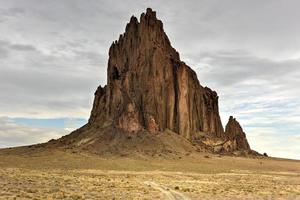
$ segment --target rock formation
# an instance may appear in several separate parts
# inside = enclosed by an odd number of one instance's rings
[[[209,133],[219,137],[224,137],[224,132],[219,115],[218,106],[218,98],[217,93],[208,88],[204,87],[200,85],[195,72],[188,66],[180,60],[178,52],[172,47],[168,38],[164,31],[162,22],[156,18],[156,13],[148,8],[146,14],[143,13],[140,18],[140,22],[133,16],[127,26],[124,34],[120,35],[119,40],[114,42],[110,48],[107,75],[108,79],[106,87],[99,87],[95,94],[95,99],[89,123],[102,123],[107,121],[129,133],[133,133],[145,129],[153,133],[167,129],[171,130],[183,136],[188,139],[192,139],[197,136],[197,132],[201,131]]]
[[[225,129],[225,134],[227,141],[225,147],[225,148],[227,151],[240,150],[250,150],[250,147],[246,138],[246,134],[244,133],[242,128],[237,120],[231,116],[230,117]]]
[[[236,151],[250,153],[257,155],[258,155],[258,153],[254,151],[251,150],[247,140],[246,135],[243,130],[239,123],[238,123],[236,119],[231,116],[230,117],[225,129],[225,138],[222,140],[217,140],[217,142],[215,137],[212,143],[211,139],[207,139],[204,141],[205,143],[211,145],[209,146],[213,146],[213,151],[217,153],[232,152]]]
[[[216,92],[206,87],[201,86],[194,71],[188,66],[180,60],[179,54],[172,46],[163,28],[163,23],[157,19],[155,12],[148,8],[146,12],[141,15],[139,21],[136,17],[132,16],[125,29],[125,33],[120,35],[118,40],[113,42],[109,50],[109,54],[107,74],[107,85],[103,87],[99,86],[95,93],[95,97],[89,121],[85,127],[76,132],[77,135],[83,135],[86,127],[97,127],[99,134],[104,127],[112,127],[126,135],[134,135],[145,131],[152,134],[164,134],[165,131],[170,131],[191,142],[197,141],[201,143],[201,137],[205,137],[217,139],[228,146],[223,146],[226,151],[245,150],[250,149],[244,132],[236,120],[231,117],[225,131],[225,133],[220,119],[218,104],[218,96]]]

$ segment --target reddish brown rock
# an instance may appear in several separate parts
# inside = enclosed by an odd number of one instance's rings
[[[153,132],[169,129],[183,136],[188,139],[192,139],[195,133],[199,131],[207,132],[216,136],[222,137],[224,133],[218,111],[218,98],[217,93],[209,89],[200,85],[195,72],[188,66],[180,60],[178,52],[172,47],[168,38],[164,31],[162,22],[156,18],[156,13],[148,8],[146,14],[142,13],[139,23],[136,17],[131,17],[124,34],[120,35],[119,40],[114,42],[111,46],[109,51],[108,72],[107,76],[108,78],[107,84],[104,88],[99,87],[95,94],[94,104],[89,123],[102,123],[107,120],[119,128],[129,132],[139,131],[142,127]]]
[[[243,130],[239,123],[236,119],[231,116],[230,117],[225,129],[225,134],[227,141],[224,145],[224,149],[227,151],[240,150],[250,150],[250,147],[246,138],[246,135]]]
[[[147,130],[152,133],[162,132],[168,129],[178,134],[191,141],[198,139],[200,132],[210,136],[224,140],[235,141],[234,148],[227,148],[231,150],[242,148],[249,148],[248,143],[243,141],[245,138],[244,134],[237,122],[231,120],[225,134],[219,115],[218,100],[218,96],[216,92],[206,87],[201,86],[194,71],[181,60],[177,51],[172,47],[168,38],[164,31],[162,22],[156,18],[156,13],[148,8],[146,13],[141,14],[139,22],[135,16],[131,17],[130,21],[127,25],[124,34],[120,35],[119,39],[112,44],[109,50],[109,56],[107,74],[107,84],[103,89],[100,85],[95,94],[95,98],[91,115],[89,121],[89,125],[96,125],[100,127],[104,125],[109,125],[128,133],[135,133],[143,130]]]
[[[206,87],[201,86],[194,71],[181,60],[176,50],[172,47],[168,38],[164,31],[162,22],[156,18],[156,13],[148,8],[146,14],[142,14],[139,21],[135,17],[131,17],[124,34],[120,35],[119,40],[114,42],[110,47],[107,74],[107,85],[98,87],[95,93],[95,97],[89,121],[87,124],[67,135],[40,145],[49,148],[62,148],[73,153],[82,151],[105,156],[117,155],[122,156],[152,156],[170,156],[177,159],[179,154],[185,156],[193,152],[210,152],[240,155],[247,155],[260,156],[260,154],[250,149],[245,134],[237,121],[231,116],[224,132],[219,115],[218,96],[216,92]]]

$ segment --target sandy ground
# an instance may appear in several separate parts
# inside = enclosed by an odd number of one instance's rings
[[[14,155],[8,152],[0,152],[0,199],[179,199],[280,199],[300,199],[300,161],[267,158],[261,159],[245,158],[200,154],[169,160],[158,158],[145,158],[141,159],[118,157],[107,158],[92,155],[74,154],[57,151],[18,155]]]

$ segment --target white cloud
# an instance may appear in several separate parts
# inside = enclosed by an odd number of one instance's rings
[[[17,124],[14,120],[6,117],[0,117],[0,148],[7,147],[18,146],[35,144],[36,143],[41,143],[49,141],[51,139],[55,139],[59,138],[64,135],[65,135],[69,132],[59,128],[42,128],[36,127]]]
[[[250,144],[252,148],[262,153],[266,152],[269,156],[287,158],[295,159],[299,159],[300,161],[300,144],[299,146],[300,139],[299,135],[287,136],[285,132],[281,132],[276,129],[276,128],[269,127],[265,128],[263,127],[260,127],[256,128],[248,128],[248,139]]]
[[[92,105],[93,93],[97,86],[106,82],[106,68],[108,47],[124,30],[126,23],[132,14],[138,15],[150,6],[157,11],[157,16],[162,19],[166,31],[173,45],[181,54],[181,59],[192,66],[196,71],[202,84],[210,87],[218,92],[222,121],[226,123],[229,115],[234,115],[242,124],[253,148],[279,156],[284,155],[278,149],[290,144],[291,148],[296,146],[294,152],[286,150],[284,156],[300,155],[299,140],[291,141],[286,139],[296,134],[300,124],[299,79],[300,74],[299,61],[300,44],[298,20],[300,16],[299,7],[300,2],[296,0],[280,1],[276,0],[264,1],[259,0],[247,1],[230,0],[226,1],[210,0],[179,1],[167,0],[163,3],[156,1],[143,1],[124,0],[120,1],[92,0],[88,2],[81,0],[64,0],[42,2],[35,0],[20,1],[14,0],[0,0],[0,85],[0,101],[0,116],[45,118],[54,117],[88,117]],[[46,135],[57,134],[49,130],[36,130],[29,127],[11,126],[5,122],[6,131],[14,132],[13,127],[17,130],[16,135],[31,143],[38,141],[32,137],[42,131]],[[271,146],[278,138],[280,132],[280,141],[277,150]],[[265,128],[270,128],[266,141]],[[10,138],[6,144],[16,144]],[[1,131],[3,138],[6,132]],[[253,127],[257,127],[254,132]]]

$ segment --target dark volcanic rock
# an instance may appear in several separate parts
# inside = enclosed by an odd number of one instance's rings
[[[119,40],[115,42],[110,46],[107,75],[108,79],[107,84],[103,89],[100,85],[96,92],[94,103],[89,123],[102,125],[105,123],[110,124],[129,133],[133,133],[146,129],[153,133],[168,129],[179,134],[187,139],[192,140],[197,137],[197,132],[204,132],[217,137],[224,138],[225,136],[219,115],[218,102],[218,97],[217,93],[206,87],[201,86],[194,71],[188,66],[180,60],[178,52],[172,47],[168,38],[164,31],[162,22],[156,18],[156,13],[148,8],[146,14],[143,13],[140,18],[140,22],[133,16],[127,26],[124,34],[120,35]]]

